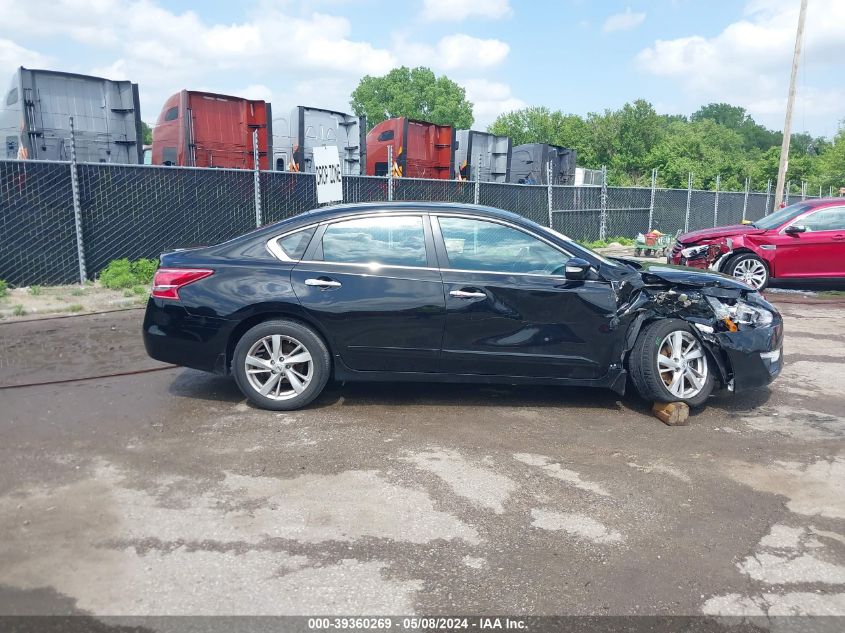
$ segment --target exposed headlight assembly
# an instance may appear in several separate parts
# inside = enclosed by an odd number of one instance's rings
[[[681,256],[688,260],[695,259],[706,256],[709,251],[709,245],[700,245],[686,248],[681,250]]]
[[[771,324],[773,320],[774,316],[770,311],[758,306],[753,305],[742,300],[738,299],[732,304],[725,303],[715,297],[707,295],[706,299],[713,309],[717,318],[725,323],[731,331],[735,331],[737,325],[748,325],[754,327],[763,327]]]

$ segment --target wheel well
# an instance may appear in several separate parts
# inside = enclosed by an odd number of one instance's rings
[[[242,336],[251,328],[263,322],[278,319],[283,319],[297,322],[313,330],[315,334],[321,338],[329,352],[330,359],[333,359],[333,352],[330,344],[323,332],[313,323],[299,315],[283,312],[274,311],[272,312],[265,312],[251,316],[238,323],[229,335],[226,348],[225,370],[227,374],[232,372],[230,369],[235,347]]]

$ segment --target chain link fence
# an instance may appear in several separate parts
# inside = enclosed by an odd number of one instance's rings
[[[169,250],[221,242],[262,225],[290,218],[318,206],[315,175],[285,172],[259,172],[247,170],[0,160],[0,278],[15,286],[78,283],[83,275],[93,279],[112,259],[154,257]],[[343,176],[344,202],[432,201],[482,204],[511,211],[583,242],[619,236],[632,237],[651,228],[670,234],[758,219],[772,211],[773,192],[721,192],[650,187],[554,186],[362,176]],[[801,198],[792,194],[792,203]]]

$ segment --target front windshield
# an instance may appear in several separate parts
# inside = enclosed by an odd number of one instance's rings
[[[573,245],[577,248],[587,251],[594,257],[603,263],[612,266],[619,267],[620,264],[605,257],[595,251],[575,242],[567,236],[551,228],[540,225],[540,228],[544,231],[553,235],[569,244]]]
[[[807,203],[797,203],[781,209],[753,223],[753,226],[763,229],[773,229],[793,219],[811,208]]]

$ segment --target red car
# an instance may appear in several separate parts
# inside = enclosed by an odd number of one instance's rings
[[[822,279],[845,278],[845,198],[830,198],[800,202],[779,210],[751,224],[720,227],[692,232],[680,235],[668,258],[669,263],[722,272],[742,280],[759,291],[766,287],[771,279]]]

